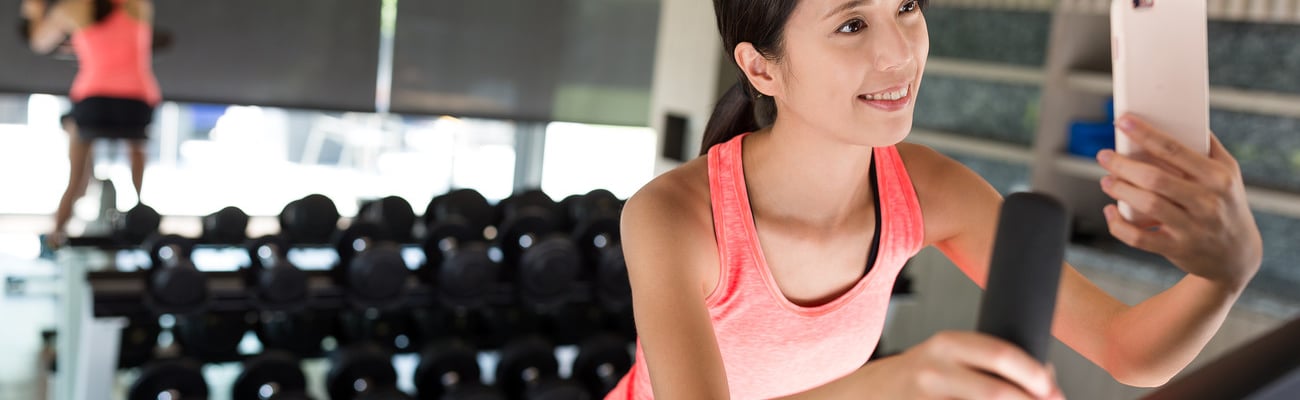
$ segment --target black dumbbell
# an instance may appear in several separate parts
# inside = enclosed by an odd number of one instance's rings
[[[206,275],[197,269],[191,259],[194,244],[192,240],[174,235],[165,235],[152,238],[147,246],[151,262],[147,277],[148,281],[146,301],[157,313],[186,313],[196,311],[204,305],[208,297],[208,285]]]
[[[426,226],[431,226],[437,222],[457,219],[474,230],[480,235],[497,220],[496,211],[488,201],[477,191],[470,189],[458,189],[433,198],[425,209],[424,222]]]
[[[403,198],[396,196],[388,196],[383,198],[365,203],[360,208],[357,215],[357,220],[382,225],[387,231],[388,238],[401,243],[409,243],[413,241],[413,230],[416,218],[412,206]]]
[[[198,363],[187,359],[163,359],[154,361],[143,367],[139,376],[129,389],[127,400],[155,400],[163,398],[178,400],[207,399],[208,395],[208,386]]]
[[[176,341],[180,345],[182,354],[206,362],[225,362],[238,360],[242,358],[239,352],[239,345],[247,332],[253,329],[257,318],[256,313],[243,310],[229,310],[215,311],[211,310],[200,314],[182,314],[176,316],[176,324],[173,330]]]
[[[420,363],[415,371],[415,381],[419,400],[436,400],[505,399],[504,394],[493,388],[485,388],[480,381],[481,372],[477,358],[477,351],[464,341],[457,339],[444,339],[426,346],[421,355]]]
[[[418,337],[411,325],[411,316],[409,311],[400,309],[384,310],[369,308],[364,310],[352,309],[346,309],[339,311],[339,324],[336,337],[340,344],[347,345],[369,342],[379,344],[390,352],[403,353],[409,353],[418,350]]]
[[[152,208],[140,203],[124,213],[117,213],[111,218],[111,223],[114,239],[120,243],[131,245],[138,245],[158,232],[162,216]]]
[[[147,312],[127,316],[127,325],[123,327],[121,333],[118,360],[118,368],[133,368],[143,365],[154,357],[158,337],[161,332],[161,327],[156,316]]]
[[[313,358],[322,356],[324,352],[322,342],[325,338],[334,335],[337,313],[329,310],[305,309],[291,312],[279,311],[262,312],[256,333],[265,348],[270,349],[281,349],[303,358]]]
[[[574,362],[572,370],[573,379],[583,384],[592,395],[602,397],[614,388],[618,382],[630,369],[633,363],[633,358],[628,348],[628,342],[618,335],[605,333],[592,336],[583,342],[579,347],[578,355]]]
[[[243,364],[242,370],[233,383],[231,394],[232,400],[306,400],[306,378],[301,368],[299,359],[290,354],[280,351],[268,351],[247,360]]]
[[[560,379],[558,372],[558,362],[554,353],[554,347],[544,339],[537,336],[521,336],[507,343],[500,351],[500,360],[496,370],[496,385],[502,389],[511,400],[571,399],[591,399],[590,395],[582,386],[567,380]]]
[[[362,343],[345,347],[339,350],[330,357],[331,366],[326,378],[327,391],[331,400],[344,400],[370,398],[396,398],[400,392],[396,392],[397,375],[392,363],[392,356],[378,346],[371,343]]]
[[[602,189],[596,189],[584,195],[576,195],[566,198],[561,204],[567,213],[569,223],[568,227],[574,240],[583,251],[584,260],[590,265],[597,264],[602,249],[619,243],[621,239],[620,229],[621,201],[609,191]]]
[[[247,240],[247,228],[250,217],[239,208],[230,206],[208,215],[202,218],[202,231],[201,240],[206,243],[213,244],[237,245]]]
[[[502,267],[492,258],[489,246],[478,229],[468,223],[468,219],[458,215],[443,215],[426,229],[427,235],[422,244],[427,262],[418,270],[421,279],[437,288],[437,295],[443,306],[460,310],[473,310],[488,305],[491,296],[498,283]]]
[[[312,194],[298,200],[293,201],[286,205],[279,216],[281,235],[292,243],[324,244],[329,242],[336,230],[340,216],[334,203],[328,197],[318,194]]]
[[[521,301],[525,305],[541,309],[555,308],[569,303],[573,296],[574,286],[581,272],[581,256],[578,248],[571,238],[560,230],[559,207],[541,190],[530,190],[503,200],[499,207],[503,216],[497,241],[503,253],[505,266],[503,278],[515,284]]]
[[[403,301],[408,279],[411,273],[401,254],[400,248],[387,237],[385,229],[377,225],[361,222],[352,225],[340,233],[335,241],[335,248],[339,256],[339,262],[332,271],[337,283],[346,288],[348,300],[358,307],[388,307],[396,305]]]
[[[280,236],[266,236],[244,243],[251,263],[243,269],[245,284],[250,288],[249,295],[253,302],[259,309],[269,311],[281,311],[299,309],[305,305],[308,299],[308,274],[293,264],[288,259],[289,243]]]

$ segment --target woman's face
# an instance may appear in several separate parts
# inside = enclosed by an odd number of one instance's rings
[[[772,82],[777,85],[778,118],[795,118],[822,131],[832,133],[835,139],[848,143],[875,146],[887,146],[901,141],[911,129],[914,105],[929,49],[927,26],[918,0],[800,0],[785,27],[783,54],[774,67],[779,77]]]

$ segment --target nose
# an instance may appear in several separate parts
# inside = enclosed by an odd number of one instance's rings
[[[874,64],[879,71],[893,71],[901,69],[914,61],[914,57],[911,48],[911,40],[907,37],[899,23],[895,22],[888,25],[883,29],[877,31],[875,46],[871,47],[875,49]]]

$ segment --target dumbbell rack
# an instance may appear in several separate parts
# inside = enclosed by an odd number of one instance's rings
[[[107,246],[92,242],[92,246],[82,247],[72,246],[59,250],[56,255],[63,272],[61,310],[58,340],[58,370],[55,394],[56,399],[82,399],[95,397],[90,394],[113,393],[119,359],[119,342],[128,316],[152,312],[144,301],[146,270],[124,271],[117,269],[118,251],[136,248]],[[210,294],[205,310],[256,310],[240,273],[231,271],[206,272]],[[343,310],[349,307],[344,289],[335,283],[328,269],[308,270],[311,310]],[[407,280],[406,294],[401,307],[407,310],[439,306],[437,295],[432,287],[413,276]],[[507,304],[513,300],[515,290],[510,283],[502,283],[492,292],[490,303]],[[590,301],[590,283],[575,281],[571,301],[577,303]]]

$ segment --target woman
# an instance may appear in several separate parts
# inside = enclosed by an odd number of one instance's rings
[[[830,398],[1060,398],[1051,371],[1011,344],[973,332],[943,332],[896,356],[866,362],[880,336],[892,283],[905,261],[926,245],[939,248],[975,283],[984,286],[1001,197],[989,184],[960,164],[923,146],[905,143],[929,48],[923,0],[714,0],[723,44],[743,73],[743,81],[720,100],[706,130],[703,156],[655,179],[630,199],[624,212],[623,239],[632,287],[639,339],[636,364],[608,399]],[[1216,139],[1209,157],[1193,153],[1138,119],[1127,116],[1117,121],[1120,130],[1176,170],[1166,170],[1107,151],[1097,157],[1110,174],[1100,182],[1104,192],[1159,220],[1158,227],[1137,227],[1119,217],[1113,204],[1104,210],[1112,234],[1129,245],[1163,255],[1188,273],[1177,285],[1133,307],[1119,302],[1067,265],[1063,272],[1053,334],[1126,385],[1157,387],[1185,367],[1218,329],[1235,300],[1258,269],[1263,255],[1260,235],[1247,205],[1238,165]]]
[[[24,0],[22,6],[23,15],[28,21],[30,45],[38,53],[51,53],[69,36],[80,66],[69,95],[74,103],[72,114],[75,127],[68,127],[69,133],[74,133],[70,139],[70,174],[67,188],[56,211],[54,231],[47,237],[47,244],[56,245],[63,239],[73,204],[83,194],[88,175],[94,141],[98,139],[119,139],[127,141],[133,185],[138,199],[141,192],[146,154],[146,129],[152,121],[154,109],[161,100],[160,90],[152,69],[153,9],[150,0],[62,0],[51,6],[42,0]]]

